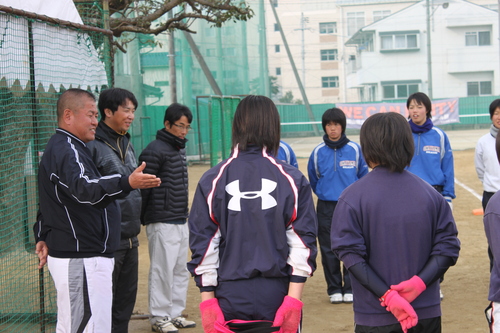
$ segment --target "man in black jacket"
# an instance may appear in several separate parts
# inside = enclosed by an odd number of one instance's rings
[[[115,200],[126,195],[135,189],[149,188],[159,186],[160,181],[156,176],[143,173],[145,164],[124,174],[118,173],[102,176],[93,161],[87,143],[94,140],[97,124],[97,109],[94,94],[80,89],[69,89],[59,96],[57,104],[58,128],[47,144],[39,166],[38,178],[40,209],[37,222],[34,227],[36,242],[36,252],[39,258],[39,270],[47,263],[57,291],[57,332],[82,332],[87,329],[95,333],[107,333],[111,332],[112,284],[112,275],[114,264],[114,252],[118,249],[120,230],[120,211]]]
[[[88,143],[95,164],[102,175],[120,174],[125,175],[130,173],[137,167],[137,161],[128,131],[133,121],[138,102],[133,93],[127,90],[119,88],[111,88],[101,92],[98,103],[98,107],[101,118],[96,130],[96,139]],[[138,236],[141,226],[140,220],[141,200],[141,194],[139,189],[135,189],[126,196],[117,200],[121,213],[121,236],[118,249],[114,255],[115,260],[113,278],[112,333],[127,333],[129,321],[132,314],[136,300],[138,281]]]
[[[164,333],[173,333],[178,332],[178,328],[196,327],[195,322],[188,320],[182,316],[182,312],[185,308],[189,275],[187,268],[188,244],[188,228],[187,224],[188,210],[188,179],[185,146],[187,133],[191,129],[192,113],[186,106],[175,103],[167,108],[164,119],[164,128],[157,131],[157,137],[141,153],[139,160],[147,163],[146,172],[157,175],[162,181],[161,187],[142,191],[142,215],[141,219],[146,228],[149,246],[150,263],[149,284],[149,297],[150,321],[153,331]]]

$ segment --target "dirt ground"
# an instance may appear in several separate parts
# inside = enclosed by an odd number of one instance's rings
[[[489,332],[483,310],[488,305],[489,267],[487,253],[487,244],[481,216],[473,215],[472,211],[481,207],[482,186],[476,175],[473,162],[474,149],[454,152],[455,163],[456,191],[457,198],[453,202],[456,221],[462,246],[459,259],[456,265],[450,268],[446,274],[442,287],[444,298],[442,305],[443,333],[470,332]],[[318,258],[318,268],[314,275],[306,284],[303,296],[304,308],[303,332],[315,333],[326,332],[354,332],[352,304],[329,304],[320,258]],[[149,264],[146,233],[144,229],[140,236],[140,262],[139,291],[135,311],[139,315],[148,313],[147,294],[147,284]],[[198,290],[190,278],[187,302],[186,315],[198,324],[196,328],[180,330],[184,333],[203,333],[198,307],[200,299]],[[190,187],[190,195],[193,197],[197,181],[209,166],[194,165],[189,167]],[[152,332],[148,320],[134,318],[130,325],[130,333]],[[305,172],[308,159],[299,159],[300,171]],[[140,318],[145,316],[134,316]]]

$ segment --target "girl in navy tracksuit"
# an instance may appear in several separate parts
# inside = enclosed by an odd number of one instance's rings
[[[316,247],[315,243],[317,223],[309,183],[298,169],[275,158],[279,145],[279,115],[272,101],[265,96],[248,96],[241,101],[234,116],[232,140],[233,146],[231,157],[205,173],[198,184],[189,218],[191,259],[187,266],[201,291],[202,301],[200,308],[205,332],[222,332],[216,328],[231,320],[265,320],[289,332],[297,331],[300,319],[301,296],[304,283],[315,269]]]
[[[449,206],[441,195],[420,178],[404,169],[410,163],[414,149],[410,128],[404,117],[397,113],[379,113],[369,117],[361,127],[360,138],[364,156],[372,171],[349,187],[341,194],[333,217],[331,235],[332,249],[350,271],[354,298],[355,333],[380,332],[441,333],[441,315],[439,289],[439,279],[450,266],[456,263],[460,247],[456,225]]]

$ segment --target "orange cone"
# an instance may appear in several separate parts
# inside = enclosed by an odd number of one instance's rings
[[[472,212],[473,215],[484,215],[484,212],[482,208],[478,208],[480,209],[473,209]]]

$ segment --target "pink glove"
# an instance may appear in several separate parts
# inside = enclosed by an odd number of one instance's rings
[[[397,291],[389,289],[387,293],[380,298],[381,304],[385,304],[386,310],[391,312],[395,316],[402,326],[403,332],[407,333],[407,330],[417,325],[418,321],[418,317],[412,306],[403,297],[399,295]]]
[[[410,303],[414,300],[425,290],[426,290],[426,286],[422,279],[416,275],[408,280],[402,282],[397,285],[391,285],[391,289],[397,291],[399,294],[401,296]]]
[[[289,296],[285,296],[284,300],[278,310],[277,310],[273,324],[273,326],[280,326],[282,329],[278,332],[285,333],[296,333],[300,324],[301,315],[303,304],[300,300],[294,298]]]
[[[216,333],[218,332],[215,326],[216,321],[224,326],[225,322],[224,316],[218,302],[217,298],[213,298],[204,301],[200,303],[200,308],[202,323],[203,328],[205,333]]]

